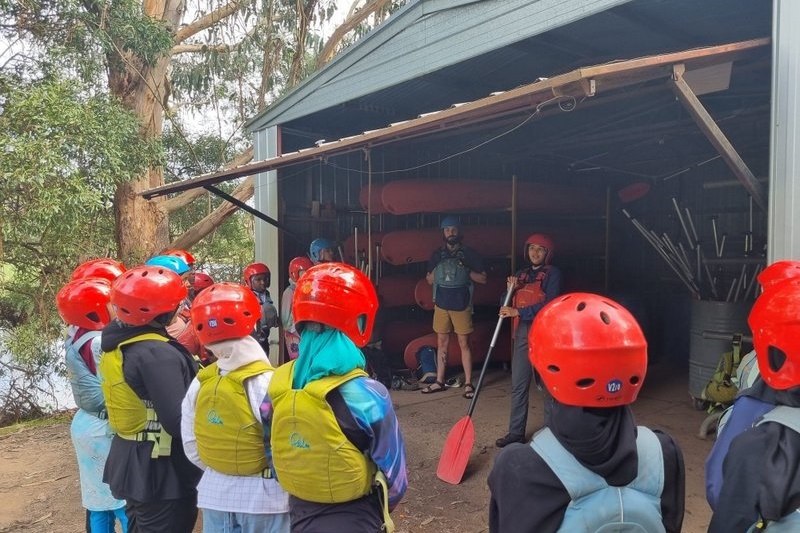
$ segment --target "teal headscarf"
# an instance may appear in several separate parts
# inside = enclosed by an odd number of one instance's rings
[[[325,327],[320,333],[307,328],[302,332],[299,347],[299,355],[294,365],[293,388],[300,389],[310,382],[331,375],[343,375],[357,368],[365,369],[365,359],[361,350],[343,333],[337,329]]]

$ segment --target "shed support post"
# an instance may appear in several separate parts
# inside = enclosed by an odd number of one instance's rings
[[[700,129],[715,148],[756,203],[762,210],[767,211],[767,197],[763,185],[759,182],[722,131],[683,78],[684,66],[680,64],[673,67],[673,76],[668,82],[671,88],[683,105],[690,113]]]

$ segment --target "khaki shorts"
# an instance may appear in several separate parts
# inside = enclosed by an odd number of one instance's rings
[[[461,311],[455,311],[445,310],[435,305],[434,309],[433,328],[434,332],[443,334],[453,332],[460,335],[466,335],[473,332],[472,311],[471,307]]]

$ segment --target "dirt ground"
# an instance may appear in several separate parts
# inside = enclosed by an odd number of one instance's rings
[[[397,391],[392,393],[407,445],[409,488],[404,500],[393,514],[399,533],[422,532],[457,532],[476,533],[488,531],[488,507],[489,495],[486,479],[497,450],[493,441],[506,432],[510,374],[498,368],[488,371],[473,418],[476,434],[472,456],[462,484],[455,486],[446,484],[436,479],[435,472],[441,448],[452,425],[466,413],[469,401],[461,397],[462,388],[427,396],[415,391]],[[78,476],[67,423],[23,430],[0,437],[0,532],[83,533],[84,513],[81,507]],[[687,473],[685,533],[705,533],[710,517],[710,510],[705,502],[703,480],[703,463],[713,443],[695,436],[705,414],[693,409],[688,393],[686,372],[669,372],[656,366],[650,368],[645,386],[634,408],[638,423],[667,431],[680,443],[685,457]],[[541,406],[537,393],[533,390],[531,413],[529,419],[529,435],[541,425]]]

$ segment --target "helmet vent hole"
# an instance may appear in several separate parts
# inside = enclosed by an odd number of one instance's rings
[[[228,325],[234,325],[236,322],[233,318],[227,317],[223,319],[223,322]]]
[[[577,381],[576,384],[577,387],[583,389],[589,388],[595,384],[595,380],[592,378],[584,378]]]
[[[548,372],[553,373],[559,373],[561,368],[555,365],[548,365],[547,368]]]
[[[640,383],[640,376],[636,375],[633,376],[632,375],[629,381],[631,385],[636,385]]]
[[[604,312],[600,312],[600,318],[604,324],[609,325],[611,322],[611,320],[608,314]]]
[[[242,312],[245,317],[249,317],[253,314],[252,313],[246,310]]]
[[[360,334],[365,334],[368,320],[367,321],[367,316],[366,314],[362,314],[357,317],[357,323],[358,329]]]
[[[774,346],[769,346],[768,351],[768,361],[770,368],[772,372],[779,372],[784,365],[786,361],[786,355],[783,351],[778,348]]]
[[[200,332],[201,331],[203,330],[203,324],[201,323],[196,326],[196,331]]]
[[[90,321],[95,322],[101,322],[99,314],[95,311],[92,311],[88,313],[87,312],[86,316]]]
[[[577,306],[577,311],[579,312],[583,311],[586,307],[586,303],[584,302],[580,302]]]
[[[140,307],[139,310],[140,313],[148,313],[150,312],[150,308],[144,307]]]

